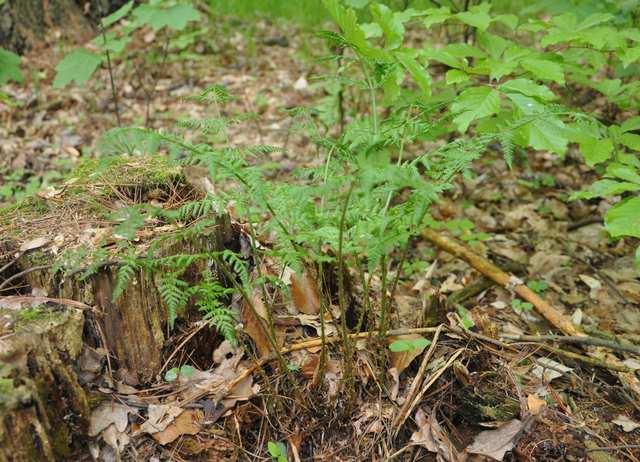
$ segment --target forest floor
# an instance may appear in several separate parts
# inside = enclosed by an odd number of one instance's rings
[[[549,332],[543,319],[506,289],[484,283],[482,275],[462,261],[417,238],[409,250],[414,264],[403,272],[394,297],[394,328],[420,328],[453,322],[461,316],[474,325],[467,331],[443,330],[434,346],[428,373],[435,381],[403,425],[395,425],[394,416],[419,372],[422,349],[412,357],[395,358],[381,384],[366,350],[358,351],[359,379],[370,383],[360,391],[355,408],[346,408],[329,383],[324,406],[310,409],[301,401],[272,409],[256,396],[233,406],[219,421],[201,429],[179,419],[166,424],[176,432],[174,439],[132,435],[145,419],[140,414],[126,431],[132,439],[121,451],[126,460],[266,460],[267,441],[285,441],[293,460],[359,460],[391,460],[463,460],[462,448],[484,444],[479,452],[499,460],[640,460],[640,406],[611,369],[588,364],[579,345],[551,344],[540,338],[519,337]],[[516,275],[593,336],[607,338],[612,335],[640,345],[640,273],[633,263],[633,242],[608,239],[601,218],[608,205],[605,201],[567,201],[568,194],[592,182],[575,152],[563,158],[546,153],[519,155],[510,169],[499,156],[491,154],[475,163],[473,178],[462,180],[430,211],[436,220],[449,220],[446,231],[500,265],[510,264]],[[205,116],[203,107],[185,98],[213,84],[223,84],[235,98],[228,110],[259,115],[230,128],[230,143],[239,146],[264,145],[282,146],[284,150],[265,155],[276,177],[286,177],[296,166],[322,164],[311,139],[292,125],[289,108],[322,104],[327,95],[327,83],[316,78],[325,64],[315,60],[324,46],[320,39],[290,26],[285,30],[265,22],[253,23],[251,35],[235,32],[210,44],[197,44],[195,60],[168,62],[142,76],[131,62],[114,67],[122,124],[171,129],[180,118]],[[85,155],[95,155],[99,136],[117,123],[106,71],[83,88],[51,88],[55,53],[43,49],[26,56],[27,67],[32,70],[30,84],[7,86],[17,105],[0,104],[0,199],[8,203],[39,186],[57,188],[63,176]],[[313,393],[313,352],[302,350],[291,356],[301,367],[303,393]],[[616,357],[630,370],[640,370],[639,356],[617,350]],[[304,339],[308,330],[284,328],[285,347]],[[196,327],[182,324],[173,334],[172,346],[181,343]],[[117,451],[95,442],[106,461]],[[133,384],[118,392],[129,399],[138,392]],[[258,372],[254,379],[273,394],[287,391],[266,386]],[[179,357],[186,358],[196,346],[186,342]]]

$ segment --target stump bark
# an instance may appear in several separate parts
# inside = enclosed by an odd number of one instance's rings
[[[124,4],[127,0],[8,0],[0,5],[0,46],[21,54],[30,49],[44,46],[49,43],[45,40],[49,32],[59,30],[67,39],[71,39],[75,43],[81,43],[91,38],[95,33],[95,26],[101,17],[113,11]]]
[[[69,306],[48,306],[36,319],[17,325],[13,334],[3,335],[0,345],[0,460],[12,462],[71,460],[72,454],[83,447],[90,411],[87,395],[79,383],[73,365],[81,350],[84,321],[83,311]],[[6,310],[0,310],[5,321],[9,316]]]

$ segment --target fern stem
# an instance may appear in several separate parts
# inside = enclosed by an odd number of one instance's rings
[[[344,277],[345,264],[343,252],[344,232],[349,201],[354,187],[353,181],[350,185],[345,198],[341,214],[339,229],[338,250],[337,261],[338,259],[338,290],[341,319],[341,332],[343,340],[343,345],[345,382],[350,393],[352,386],[352,364],[351,347],[348,335],[348,329],[346,323],[347,308]]]

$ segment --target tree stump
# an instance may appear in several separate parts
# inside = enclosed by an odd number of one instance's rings
[[[14,462],[69,460],[72,454],[83,446],[90,412],[87,395],[80,385],[72,365],[81,351],[84,315],[82,310],[60,303],[47,303],[29,320],[14,308],[0,308],[3,322],[3,331],[0,345],[0,460]],[[18,309],[34,310],[39,308],[18,307]],[[7,299],[3,299],[3,306],[7,306]]]

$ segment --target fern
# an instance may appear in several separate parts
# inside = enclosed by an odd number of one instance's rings
[[[116,281],[112,295],[112,301],[116,302],[118,298],[122,295],[129,284],[139,270],[138,262],[134,258],[126,257],[117,272]]]
[[[166,304],[168,313],[168,321],[170,328],[173,328],[179,312],[181,310],[186,306],[189,298],[188,283],[180,279],[174,273],[170,273],[161,277],[159,290],[162,300]]]
[[[193,291],[196,298],[196,305],[202,313],[204,319],[212,325],[223,335],[225,339],[235,344],[237,342],[235,326],[237,322],[233,313],[224,303],[224,299],[225,301],[234,290],[226,288],[213,279],[210,272],[206,272],[203,277],[203,281],[194,287]]]

